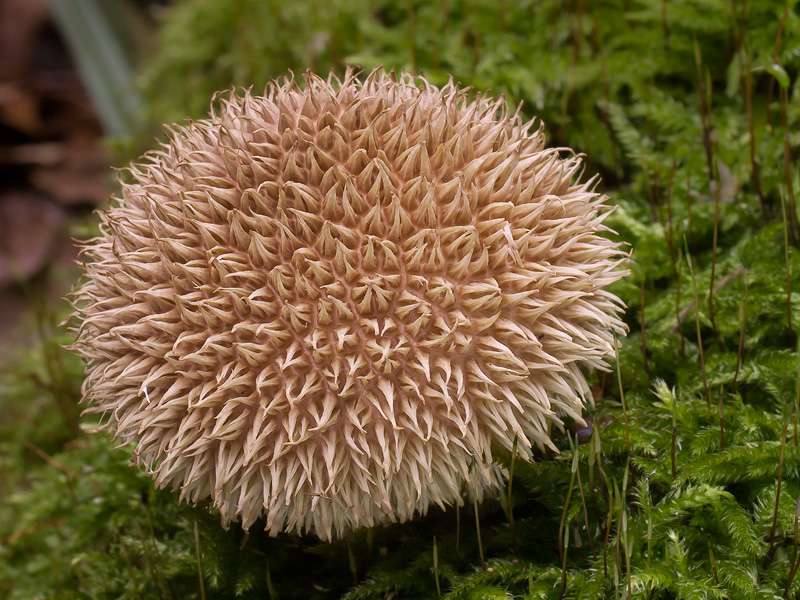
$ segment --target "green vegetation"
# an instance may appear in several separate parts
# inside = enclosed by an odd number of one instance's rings
[[[155,598],[443,598],[448,600],[488,598],[799,598],[800,428],[799,424],[800,228],[796,198],[800,191],[800,5],[793,0],[430,0],[302,0],[188,0],[172,8],[162,28],[160,49],[140,74],[149,125],[205,114],[212,92],[235,85],[260,87],[270,78],[307,68],[321,73],[348,63],[423,70],[433,82],[445,82],[449,73],[464,84],[503,94],[546,123],[550,141],[588,154],[586,175],[601,174],[604,190],[620,207],[608,222],[632,248],[631,275],[614,289],[627,302],[630,333],[619,354],[619,371],[594,376],[595,406],[588,409],[589,426],[554,435],[561,454],[540,456],[536,466],[514,460],[510,495],[481,506],[438,511],[408,524],[360,532],[331,545],[285,535],[271,540],[261,531],[222,530],[210,509],[177,504],[177,494],[154,490],[146,475],[127,466],[131,450],[115,449],[105,435],[78,435],[71,406],[79,399],[80,364],[57,348],[65,339],[41,311],[42,345],[4,365],[0,386],[0,599]]]

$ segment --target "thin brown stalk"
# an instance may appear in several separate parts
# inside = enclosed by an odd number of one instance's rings
[[[472,7],[467,2],[464,2],[463,9],[465,13],[463,21],[465,25],[463,31],[467,45],[472,47],[472,59],[475,64],[480,64],[482,53],[482,37],[476,29],[476,23],[477,19],[471,17],[469,13]],[[409,2],[413,2],[413,0],[406,0]]]
[[[567,516],[576,478],[576,474],[577,448],[577,436],[576,436],[573,459],[573,467],[571,470],[571,476],[567,495],[562,512],[559,528],[558,547],[560,560],[562,567],[559,599],[563,599],[566,591],[566,554],[568,546],[568,527]],[[570,437],[570,445],[572,445]]]
[[[674,482],[677,478],[677,462],[676,458],[677,440],[677,436],[678,432],[676,419],[675,408],[673,410],[673,425],[672,429],[670,453],[671,465],[671,474]]]
[[[645,186],[647,194],[648,204],[651,214],[651,219],[654,223],[658,220],[658,216],[654,191],[654,186],[651,177],[649,169],[645,169]]]
[[[416,14],[412,0],[406,0],[406,18],[408,25],[408,40],[409,58],[412,71],[416,71],[417,58],[416,25]]]
[[[459,567],[459,562],[460,554],[459,556],[460,536],[460,503],[456,502],[455,506],[456,518],[456,531],[454,553],[454,569],[457,571]]]
[[[788,599],[792,584],[799,568],[800,568],[800,553],[798,547],[799,540],[798,529],[798,521],[800,521],[800,498],[799,496],[796,505],[794,523],[794,555],[791,563],[792,565],[787,579],[787,583],[783,595],[783,599]]]
[[[477,494],[473,494],[473,505],[475,517],[475,522],[477,538],[479,553],[481,568],[486,571],[486,566],[482,541],[479,512],[478,505]]]
[[[608,514],[605,523],[605,530],[603,546],[603,569],[604,577],[608,578],[608,550],[610,535],[612,516],[613,518],[613,508],[612,504],[613,500],[612,492],[610,489],[609,491]]]
[[[667,224],[665,220],[663,194],[661,176],[659,172],[655,170],[654,174],[655,192],[655,198],[658,216],[658,223],[666,230]]]
[[[786,282],[786,310],[788,331],[791,339],[794,339],[792,320],[791,289],[791,269],[789,243],[789,227],[787,219],[787,210],[786,201],[783,193],[780,193],[784,229],[785,268]]]
[[[431,59],[434,69],[438,70],[440,67],[440,41],[436,35],[431,41]],[[439,26],[442,27],[447,23],[449,19],[448,15],[447,0],[440,0],[440,7]]]
[[[780,94],[781,116],[784,129],[784,186],[786,190],[786,215],[789,228],[789,236],[794,245],[798,245],[800,238],[800,226],[797,219],[797,206],[791,169],[792,157],[791,143],[789,138],[790,130],[788,115],[788,90],[781,87]]]
[[[693,225],[692,200],[691,193],[691,178],[687,173],[687,229],[689,236],[689,241],[692,251],[695,251],[696,247]]]
[[[745,103],[749,135],[749,151],[751,171],[751,179],[761,207],[762,219],[766,220],[769,216],[769,211],[761,185],[760,178],[760,170],[756,158],[756,137],[753,110],[752,93],[752,72],[748,62],[747,70],[742,77],[744,85]]]
[[[143,502],[143,507],[150,537],[150,538],[157,564],[161,565],[165,564],[162,559],[158,547],[151,515],[148,504]],[[177,595],[173,586],[169,579],[162,572],[162,577],[166,585],[169,589],[170,593],[174,600],[177,600]]]
[[[559,532],[560,541],[559,545],[559,549],[562,557],[561,562],[561,575],[559,596],[559,600],[563,600],[565,597],[567,582],[567,577],[566,562],[567,558],[566,551],[568,547],[569,539],[568,533],[565,529],[564,533]],[[570,523],[566,522],[566,527],[568,527]],[[561,541],[563,537],[563,546]]]
[[[720,280],[714,288],[714,292],[718,293],[734,279],[744,272],[744,266],[739,266]],[[682,310],[678,318],[678,322],[670,328],[670,333],[674,333],[677,332],[680,326],[694,309],[696,305],[695,301],[693,300]]]
[[[572,65],[577,65],[579,61],[583,37],[583,22],[588,0],[577,0],[577,16],[575,29],[574,33],[573,48]]]
[[[787,2],[784,9],[776,35],[772,58],[773,63],[778,62],[779,51],[783,32],[785,29],[790,4]],[[772,119],[771,106],[773,98],[775,81],[772,77],[769,83],[766,106],[767,112],[767,122],[771,132],[774,133],[774,129]]]
[[[603,502],[608,506],[608,486],[606,482],[601,463],[603,459],[603,449],[600,440],[600,434],[599,427],[595,427],[592,433],[592,438],[589,448],[589,488],[592,493],[592,504],[596,507],[598,506],[596,486],[595,485],[594,472],[595,466],[597,466],[598,478],[600,485],[600,496]],[[601,520],[599,513],[597,513],[597,521]]]
[[[138,520],[134,521],[134,522],[142,544],[142,552],[145,565],[150,574],[154,586],[158,594],[160,600],[164,600],[164,592],[166,592],[153,564],[144,548],[146,548],[145,537]]]
[[[793,433],[795,448],[798,444],[798,412],[800,412],[800,361],[798,361],[798,367],[795,384],[795,394],[792,412],[794,424]],[[800,353],[800,343],[798,343],[798,350]]]
[[[632,600],[631,573],[631,561],[632,543],[628,544],[628,516],[626,503],[628,475],[631,464],[630,458],[627,462],[620,495],[619,510],[617,521],[617,567],[619,570],[621,561],[620,550],[620,544],[624,550],[626,573],[626,589],[627,591],[626,600]]]
[[[694,50],[694,54],[697,71],[698,91],[700,103],[700,111],[703,134],[703,146],[705,150],[708,174],[709,190],[713,189],[715,180],[714,174],[713,163],[712,128],[710,114],[710,95],[706,88],[707,80],[703,73],[703,67],[701,51],[696,39],[693,40]]]
[[[715,557],[710,543],[708,547],[709,551],[709,555],[712,572],[715,582],[719,587],[720,581],[717,569]]]
[[[746,270],[742,267],[744,274],[744,293],[740,302],[739,311],[740,334],[737,350],[736,364],[731,388],[731,392],[735,393],[739,372],[744,356],[744,349],[747,314],[748,288],[748,275]]]
[[[698,294],[696,280],[694,274],[691,256],[686,247],[687,260],[694,293],[696,331],[701,368],[704,392],[707,406],[710,408],[711,404],[706,372],[704,352],[700,324]]]
[[[512,453],[509,468],[509,476],[506,493],[507,495],[507,512],[510,529],[512,545],[512,551],[515,557],[517,556],[517,544],[515,522],[513,512],[512,489],[516,460],[518,441],[518,436],[515,435],[512,447]]]
[[[552,11],[549,17],[549,22],[554,23],[560,23],[564,15],[564,11],[567,6],[567,2],[554,2],[552,5]],[[559,35],[557,27],[550,27],[550,41],[551,51],[553,55],[556,55],[559,47]]]
[[[778,476],[773,515],[772,522],[768,538],[768,542],[769,546],[766,554],[765,563],[765,568],[771,563],[773,559],[775,536],[777,525],[778,514],[782,484],[782,476],[786,443],[789,419],[784,424],[782,432],[780,454],[778,469]]]
[[[645,372],[652,387],[653,380],[652,375],[649,365],[647,353],[646,336],[646,326],[645,303],[645,295],[644,278],[640,284],[641,319],[641,350]]]
[[[45,359],[44,364],[48,380],[46,387],[52,396],[72,437],[77,439],[81,434],[76,404],[76,400],[69,389],[70,385],[65,373],[65,368],[61,356],[62,348],[52,342],[52,329],[45,324],[46,316],[46,308],[41,308],[42,313],[38,316],[38,333],[43,354]]]
[[[52,518],[34,523],[5,536],[0,536],[0,544],[15,544],[25,537],[42,529],[53,527],[57,527],[68,524],[68,520],[64,518]]]
[[[592,23],[591,46],[591,59],[595,60],[597,57],[599,46],[599,30],[601,18],[601,14],[600,7],[603,0],[596,0],[594,8],[592,11]]]
[[[589,541],[590,549],[592,556],[593,562],[597,557],[589,522],[587,505],[582,485],[582,481],[580,471],[580,467],[577,470],[577,482],[582,504],[586,531]],[[578,451],[576,445],[576,452]]]
[[[48,454],[39,447],[31,442],[26,440],[27,441],[23,441],[23,445],[32,451],[51,466],[60,471],[69,477],[78,480],[82,478],[81,474],[70,468]],[[100,490],[99,486],[96,490]]]
[[[720,444],[721,450],[725,450],[725,442],[724,419],[724,388],[721,384],[720,389],[718,403],[718,412],[720,432]]]
[[[756,159],[756,140],[752,100],[752,79],[751,60],[749,56],[746,66],[744,59],[744,28],[747,5],[747,0],[742,0],[742,5],[738,17],[737,37],[736,41],[737,47],[737,54],[741,85],[744,97],[749,135],[749,152],[751,171],[751,180],[760,204],[762,216],[765,221],[768,217],[768,209],[761,185],[759,168]],[[735,7],[733,1],[732,8],[735,12]]]
[[[158,543],[156,540],[156,533],[153,527],[153,519],[150,515],[150,509],[145,502],[143,505],[145,519],[147,522],[147,528],[150,535],[150,543],[153,544],[153,552],[156,556],[156,562],[160,565],[165,564],[161,558],[161,553],[158,549]],[[178,600],[178,596],[175,592],[175,589],[170,581],[166,576],[162,574],[165,583],[166,583],[170,593],[175,600]]]
[[[720,184],[715,185],[714,195],[715,197],[714,220],[712,242],[712,251],[710,273],[708,303],[708,311],[713,333],[719,348],[722,352],[722,345],[718,333],[715,319],[714,302],[714,291],[717,256],[718,236],[720,212]]]
[[[676,287],[676,296],[675,305],[676,323],[680,316],[680,294],[681,290],[680,275],[678,270],[674,234],[673,212],[672,205],[672,198],[674,179],[678,159],[674,159],[672,165],[667,190],[667,199],[666,197],[668,222],[667,237],[668,248],[670,255],[671,267]],[[685,345],[683,335],[680,335],[681,353],[681,359],[685,360]]]
[[[436,537],[434,535],[433,540],[433,569],[437,592],[437,598],[441,599],[441,589],[439,577],[439,571],[438,550]]]
[[[591,495],[592,508],[596,519],[602,529],[604,520],[601,514],[595,484],[594,472],[596,466],[598,473],[597,480],[599,484],[601,498],[607,509],[610,501],[608,487],[602,467],[602,449],[599,428],[595,426],[590,443],[590,448],[588,460],[589,466],[589,479],[588,484]]]
[[[633,597],[632,592],[632,567],[631,562],[633,546],[633,541],[628,542],[627,530],[624,535],[626,568],[626,581],[627,593],[626,600],[632,600]]]
[[[618,531],[616,536],[615,543],[615,551],[614,574],[614,585],[615,595],[618,599],[619,595],[620,564],[621,562],[621,536]],[[617,517],[618,521],[619,521],[620,517]]]
[[[358,581],[357,566],[355,556],[353,552],[352,545],[349,541],[347,545],[348,553],[348,558],[349,566],[352,578],[352,583],[357,586],[359,579]]]
[[[622,382],[619,352],[619,344],[615,335],[614,339],[616,359],[617,369],[617,376],[620,395],[623,412],[625,428],[625,435],[627,452],[629,461],[630,461],[632,457],[629,430],[629,421],[623,386]]]

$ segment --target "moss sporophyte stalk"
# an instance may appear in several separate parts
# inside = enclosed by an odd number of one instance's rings
[[[212,497],[224,524],[240,519],[245,530],[263,516],[269,532],[309,532],[328,540],[359,527],[408,519],[432,505],[461,504],[465,484],[479,498],[502,487],[503,472],[492,460],[493,445],[531,459],[533,449],[551,447],[550,430],[565,418],[579,420],[590,393],[585,370],[603,369],[614,354],[614,336],[624,334],[621,302],[604,288],[622,277],[625,254],[602,223],[610,211],[591,180],[580,182],[581,159],[565,149],[546,148],[542,129],[510,112],[503,98],[473,97],[452,82],[438,89],[420,77],[374,70],[362,82],[350,70],[342,80],[305,75],[303,84],[271,82],[264,96],[232,93],[205,120],[172,129],[168,143],[129,167],[132,181],[122,184],[122,196],[102,217],[101,235],[84,245],[85,277],[74,295],[79,321],[74,348],[87,362],[84,394],[90,408],[122,442],[135,444],[135,457],[162,486],[171,486],[192,502]]]

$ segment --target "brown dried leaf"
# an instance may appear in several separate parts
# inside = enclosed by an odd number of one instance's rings
[[[64,211],[57,205],[38,195],[18,192],[0,196],[0,287],[28,278],[36,274],[49,260],[58,233],[65,217]]]

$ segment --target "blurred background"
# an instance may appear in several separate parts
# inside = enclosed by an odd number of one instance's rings
[[[69,289],[77,273],[73,267],[77,251],[69,233],[97,206],[109,198],[114,177],[109,168],[118,156],[112,146],[129,139],[142,124],[136,120],[140,97],[133,84],[132,71],[151,48],[152,35],[161,2],[115,0],[1,0],[0,5],[0,347],[30,332],[19,326],[32,301],[55,301]]]

